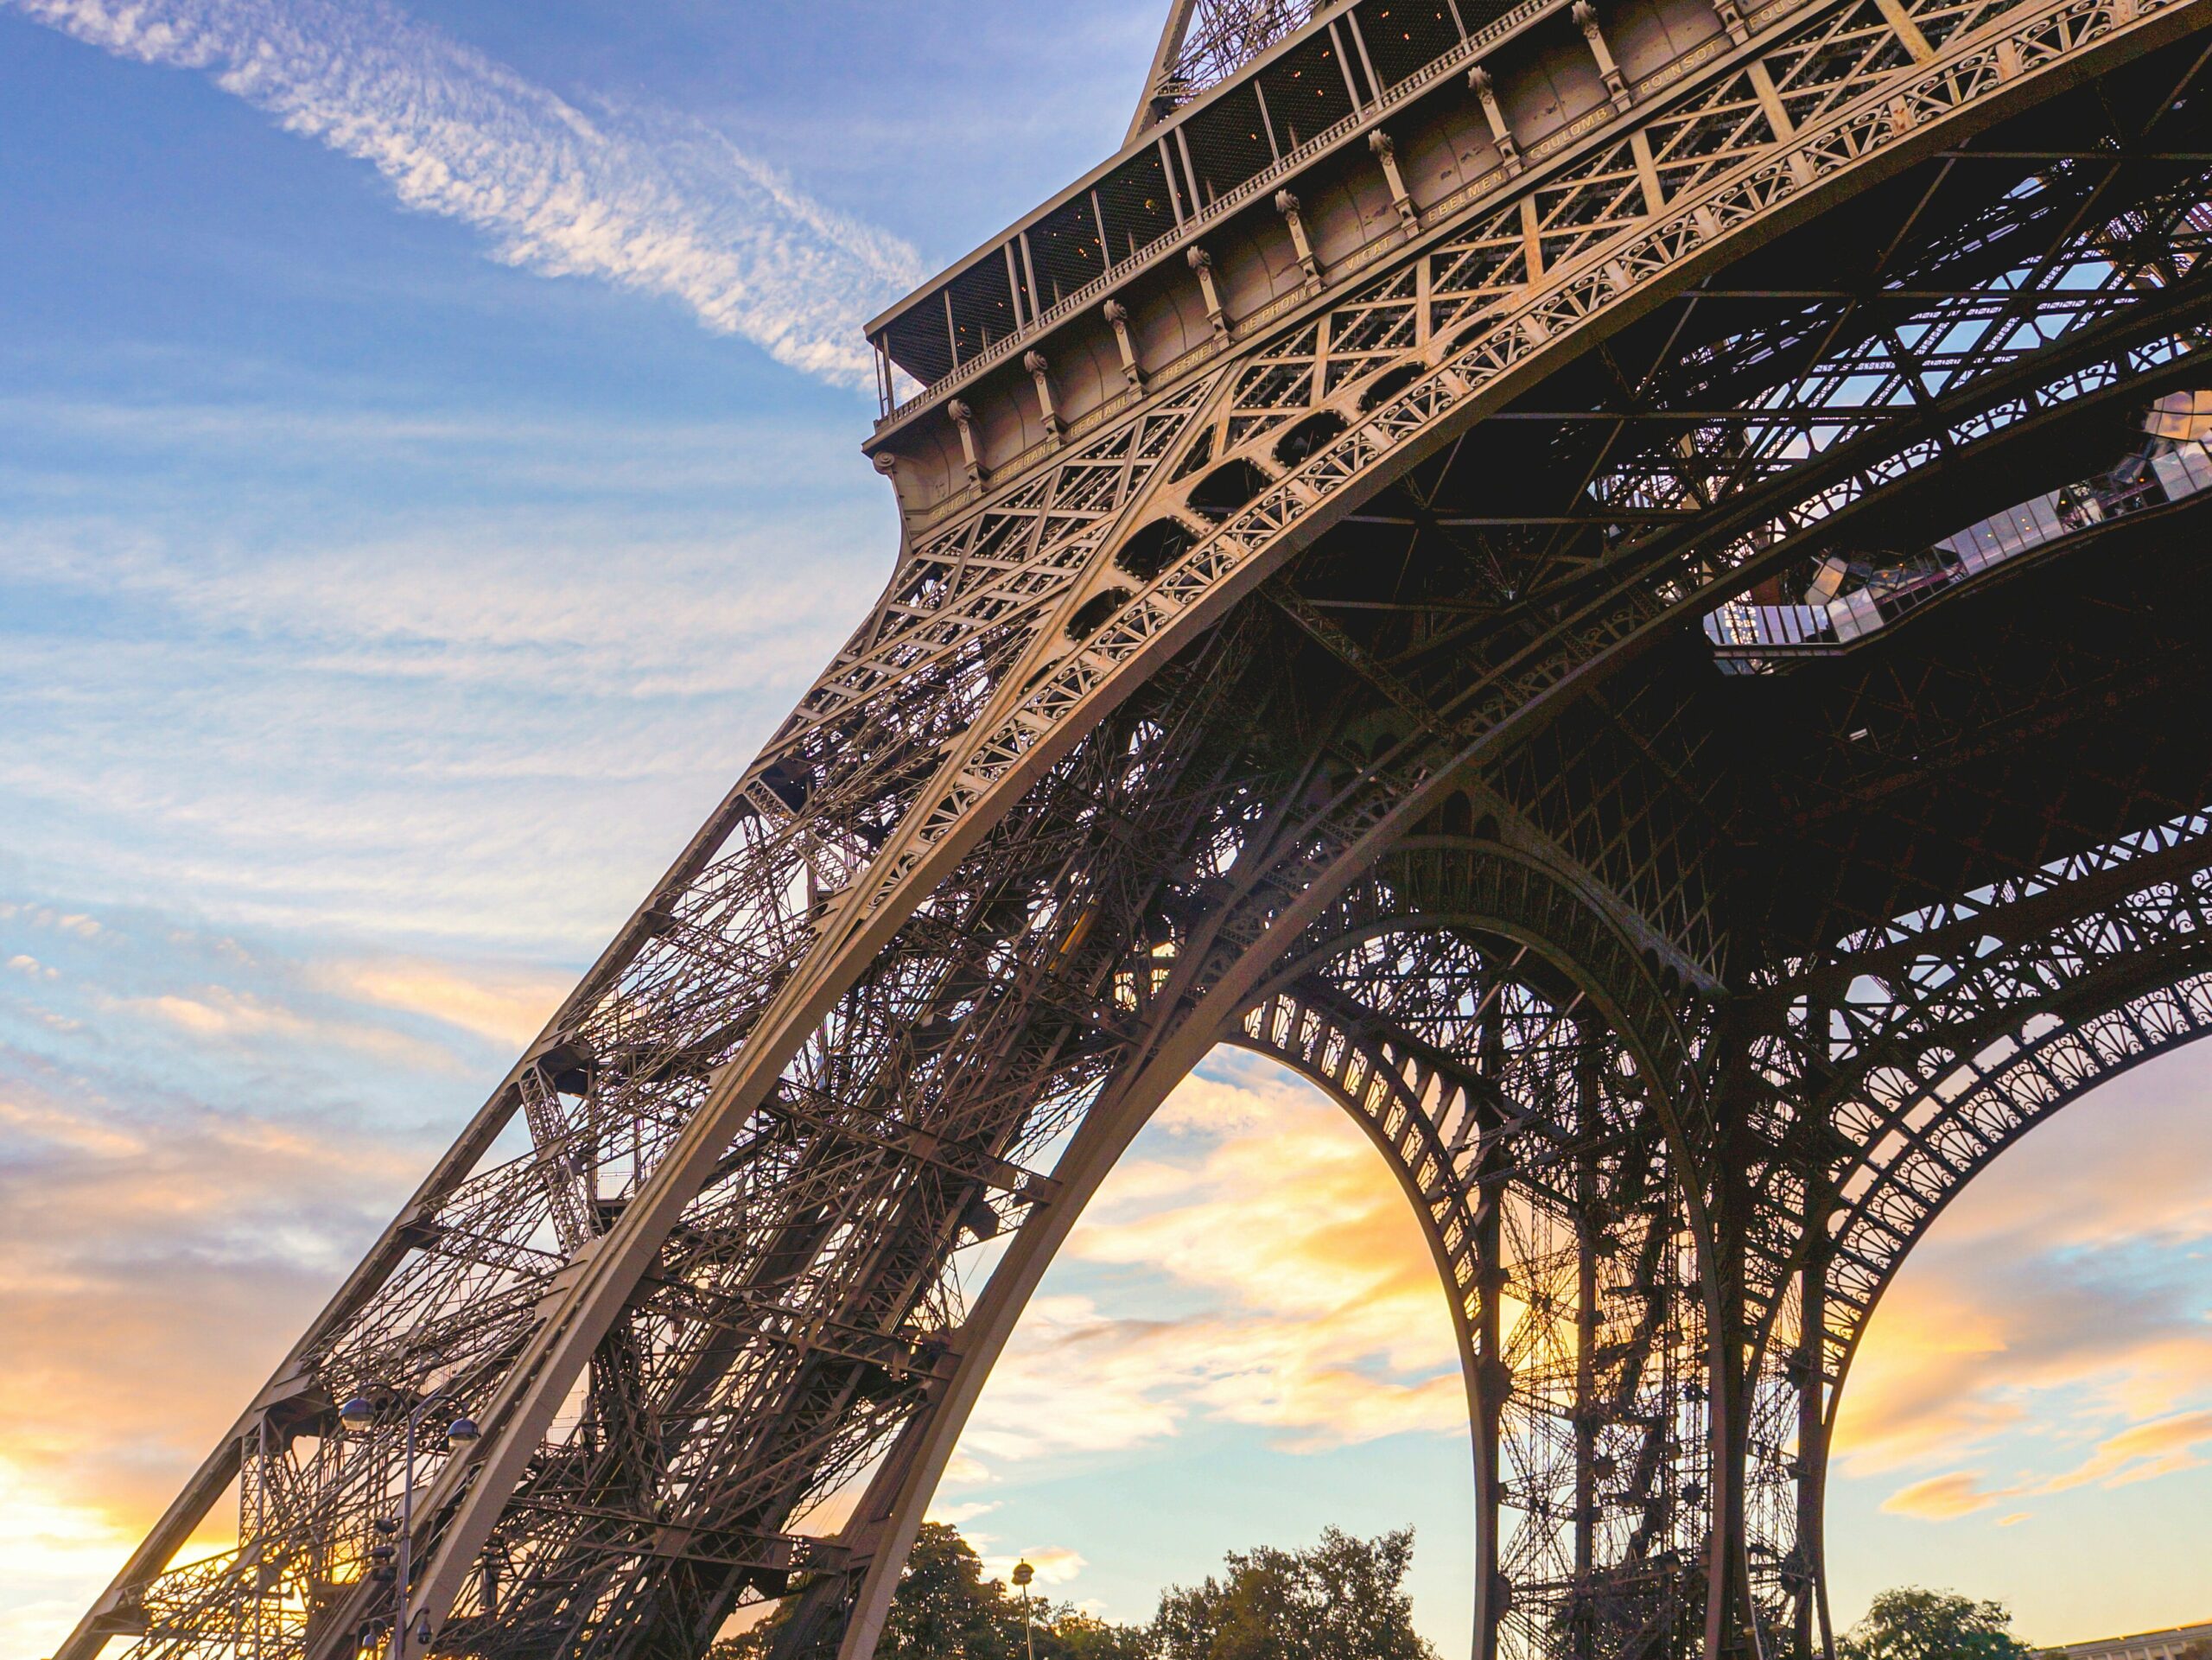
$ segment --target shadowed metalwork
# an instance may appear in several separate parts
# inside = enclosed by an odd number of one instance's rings
[[[883,402],[868,448],[898,496],[905,540],[880,601],[196,1475],[60,1654],[325,1660],[378,1644],[454,1657],[696,1657],[741,1606],[795,1597],[784,1653],[867,1655],[920,1517],[993,1361],[1084,1203],[1167,1091],[1220,1042],[1272,1054],[1340,1101],[1387,1160],[1421,1220],[1459,1332],[1477,1483],[1476,1657],[1807,1655],[1830,1646],[1820,1518],[1828,1442],[1848,1362],[1885,1285],[1947,1199],[2034,1123],[2212,1021],[2212,741],[2202,729],[2207,530],[2212,10],[2201,0],[1654,0],[1185,4],[1120,155],[872,324]],[[410,1584],[386,1570],[409,1415],[438,1390],[480,1424],[480,1440],[416,1459]],[[240,1517],[235,1550],[173,1568],[189,1533],[220,1504]]]

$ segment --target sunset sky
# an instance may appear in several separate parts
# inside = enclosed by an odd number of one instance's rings
[[[1152,0],[0,0],[0,1660],[45,1654],[875,593],[897,544],[887,493],[856,449],[868,421],[853,322],[1088,167],[1118,142],[1158,24]],[[1233,1547],[1414,1523],[1417,1618],[1448,1655],[1465,1652],[1470,1477],[1445,1306],[1396,1188],[1336,1110],[1263,1062],[1220,1057],[1175,1096],[1086,1217],[991,1382],[938,1504],[999,1564],[1027,1552],[1054,1593],[1131,1619]],[[1904,1580],[2005,1599],[2029,1637],[2050,1642],[2212,1618],[2212,1057],[2185,1053],[2129,1076],[2028,1140],[1947,1214],[1886,1302],[1855,1375],[1830,1521],[1839,1616]]]

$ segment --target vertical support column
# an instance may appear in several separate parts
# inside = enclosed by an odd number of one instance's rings
[[[1598,1510],[1596,1465],[1598,1429],[1603,1415],[1599,1400],[1596,1352],[1599,1338],[1599,1262],[1606,1243],[1597,1154],[1600,1123],[1599,1070],[1601,1058],[1597,1034],[1586,1023],[1578,1028],[1578,1054],[1573,1072],[1575,1130],[1580,1145],[1574,1175],[1578,1237],[1575,1396],[1574,1401],[1573,1583],[1568,1600],[1567,1660],[1601,1660],[1595,1653],[1593,1576],[1596,1569]]]
[[[1351,53],[1345,47],[1336,21],[1332,19],[1327,26],[1327,31],[1334,47],[1347,91],[1354,111],[1366,107],[1368,100],[1363,97],[1353,68]]]
[[[1710,1172],[1710,1224],[1715,1259],[1709,1265],[1707,1387],[1710,1415],[1708,1431],[1710,1528],[1707,1538],[1706,1625],[1703,1649],[1706,1660],[1736,1660],[1743,1655],[1751,1619],[1746,1568],[1746,1476],[1751,1380],[1747,1377],[1743,1262],[1746,1226],[1747,1111],[1751,1082],[1748,1052],[1738,1010],[1723,1009],[1712,1103],[1715,1130]]]
[[[1825,1555],[1825,1485],[1829,1443],[1826,1288],[1831,1262],[1827,1221],[1837,1204],[1829,1151],[1835,1135],[1817,1088],[1808,1087],[1799,1103],[1807,1144],[1804,1203],[1805,1258],[1801,1270],[1799,1337],[1789,1373],[1798,1391],[1796,1434],[1794,1644],[1794,1660],[1834,1660],[1834,1644],[1828,1603]],[[1829,1061],[1830,1009],[1815,998],[1807,1011],[1807,1052],[1818,1059],[1815,1077],[1824,1076]]]
[[[1656,216],[1662,212],[1665,205],[1665,196],[1647,131],[1640,127],[1630,132],[1629,141],[1647,212]]]
[[[957,429],[968,483],[974,487],[980,487],[984,481],[986,475],[974,429],[973,410],[963,400],[956,398],[946,404],[945,411]]]
[[[1570,12],[1573,19],[1582,32],[1596,61],[1605,85],[1616,112],[1626,113],[1632,104],[1624,78],[1610,49],[1594,8],[1588,0],[1576,0]]]
[[[1226,346],[1230,340],[1230,333],[1214,271],[1212,257],[1205,248],[1194,245],[1186,251],[1185,262],[1198,278],[1211,334],[1217,344]]]
[[[1062,425],[1057,415],[1048,370],[1048,361],[1042,353],[1033,349],[1023,354],[1023,366],[1032,378],[1038,398],[1041,420],[1050,442],[1058,444],[1063,436]]]
[[[1481,1301],[1476,1332],[1480,1410],[1475,1429],[1478,1450],[1476,1505],[1478,1537],[1473,1660],[1495,1660],[1500,1652],[1499,1629],[1511,1603],[1512,1587],[1501,1566],[1500,1530],[1502,1519],[1501,1428],[1514,1379],[1504,1357],[1501,1305],[1504,1278],[1499,1190],[1507,1173],[1501,1167],[1504,1151],[1494,1122],[1476,1165],[1476,1277]],[[1503,1072],[1503,1034],[1496,1005],[1499,988],[1495,975],[1484,975],[1478,984],[1480,1022],[1475,1039],[1478,1075],[1494,1084]]]
[[[1777,138],[1786,140],[1795,135],[1796,126],[1764,62],[1754,58],[1747,66],[1746,73],[1772,130]],[[1812,163],[1801,149],[1793,147],[1788,158],[1791,174],[1802,186],[1813,183],[1815,177]]]
[[[1523,167],[1517,145],[1496,95],[1494,79],[1486,67],[1478,63],[1468,72],[1468,84],[1478,96],[1508,177],[1516,175]]]
[[[1128,325],[1128,313],[1126,306],[1117,300],[1109,298],[1103,306],[1103,315],[1115,334],[1123,374],[1131,390],[1141,391],[1144,384],[1144,377],[1137,359]]]
[[[1825,1186],[1816,1179],[1808,1199],[1812,1241],[1802,1274],[1800,1339],[1789,1371],[1798,1389],[1795,1589],[1794,1652],[1802,1660],[1834,1653],[1827,1606],[1823,1526],[1827,1441],[1825,1415],[1825,1285],[1828,1262],[1823,1247],[1827,1196]]]
[[[1532,286],[1541,281],[1546,271],[1541,232],[1541,224],[1535,193],[1522,193],[1519,201],[1519,207],[1527,281]]]
[[[1038,283],[1033,254],[1027,230],[1019,233],[1017,239],[1020,249],[1022,269],[1026,276],[1033,311],[1033,320],[1049,307]]]
[[[1322,286],[1319,270],[1302,219],[1300,200],[1287,188],[1277,191],[1273,203],[1287,224],[1295,254],[1304,275],[1306,290],[1309,295],[1318,295]]]
[[[1010,241],[1002,245],[1012,304],[1015,316],[1017,331],[1035,321],[1034,296],[1031,294],[1025,299],[1026,289],[1017,264],[1015,243]]]
[[[1373,100],[1378,104],[1384,90],[1382,80],[1376,73],[1362,30],[1357,9],[1342,13],[1342,20],[1344,29],[1350,35]]]
[[[1185,223],[1189,216],[1185,210],[1182,190],[1177,176],[1178,170],[1164,137],[1155,143],[1155,149],[1164,173],[1173,216],[1179,226]]]
[[[1190,149],[1185,127],[1179,124],[1173,130],[1177,153],[1182,162],[1184,177],[1189,191],[1190,215],[1194,218],[1203,213],[1207,203],[1201,194],[1202,187]]]
[[[887,348],[887,336],[880,334],[871,339],[880,416],[887,417],[893,405],[893,385],[892,378],[892,365]]]
[[[1271,111],[1267,101],[1263,86],[1259,78],[1254,77],[1250,84],[1260,110],[1262,130],[1267,138],[1272,160],[1280,163],[1282,152],[1272,120]]]
[[[1390,134],[1378,127],[1370,133],[1368,143],[1370,149],[1380,164],[1402,229],[1408,237],[1420,230],[1420,220],[1411,200],[1395,153],[1395,142]]]

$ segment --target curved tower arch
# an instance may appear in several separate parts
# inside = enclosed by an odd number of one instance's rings
[[[1807,1466],[1815,1494],[1824,1485],[1829,1446],[1853,1361],[1883,1294],[1941,1212],[1977,1176],[2030,1131],[2122,1073],[2212,1033],[2212,816],[2193,812],[2038,875],[2013,891],[1994,890],[1888,943],[1891,957],[1914,965],[1839,1088],[1837,1120],[1851,1149],[1829,1172],[1825,1224],[1802,1246],[1796,1271],[1817,1289],[1819,1320],[1808,1324],[1804,1307],[1770,1309],[1765,1341],[1794,1322],[1793,1360],[1817,1344],[1826,1382]],[[2045,924],[2040,932],[2023,933],[2013,914],[2024,908]]]

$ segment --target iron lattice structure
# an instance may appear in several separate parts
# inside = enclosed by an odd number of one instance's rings
[[[2203,0],[1541,0],[1474,17],[1468,0],[1351,0],[1184,29],[1162,51],[1211,55],[1116,159],[875,323],[885,410],[868,447],[899,497],[905,544],[883,597],[61,1649],[60,1658],[331,1660],[418,1627],[442,1657],[695,1657],[744,1604],[796,1597],[785,1653],[868,1655],[919,1517],[993,1360],[1084,1201],[1166,1093],[1217,1043],[1270,1053],[1340,1101],[1399,1175],[1449,1293],[1465,1368],[1477,1491],[1476,1657],[1804,1655],[1827,1648],[1821,1496],[1838,1397],[1870,1312],[1930,1218],[2012,1141],[2104,1078],[2212,1025],[2212,741],[2202,723],[2207,527],[2212,10]],[[473,1447],[416,1457],[410,1583],[384,1569],[410,1412],[438,1393],[483,1426]],[[192,1529],[234,1501],[237,1549],[172,1568]]]
[[[1174,0],[1128,137],[1133,140],[1176,106],[1232,77],[1240,68],[1300,27],[1318,10],[1314,0]]]

